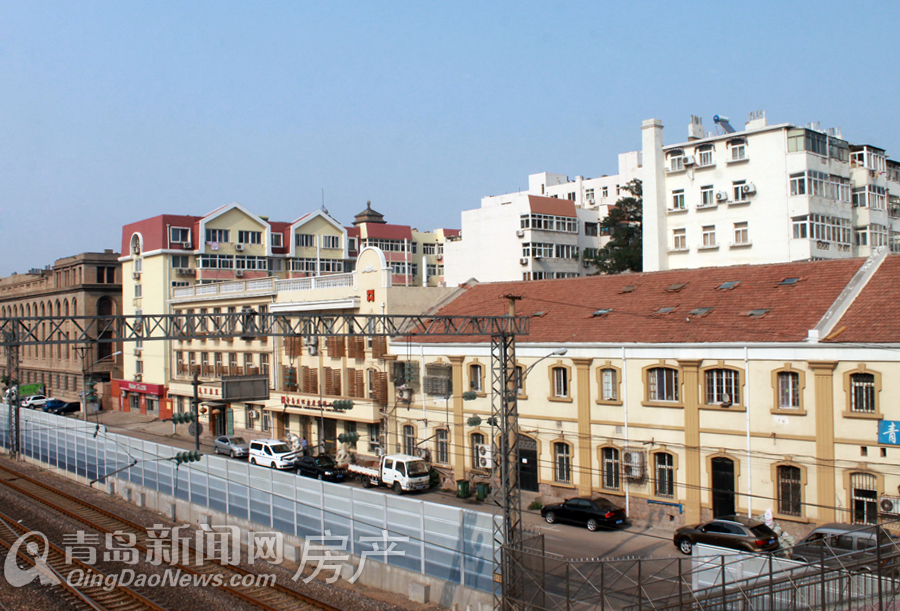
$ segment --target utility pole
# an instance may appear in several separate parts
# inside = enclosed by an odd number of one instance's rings
[[[199,388],[201,384],[199,377],[199,372],[195,370],[193,373],[193,378],[191,384],[193,388],[192,409],[195,419],[192,425],[194,426],[195,448],[196,452],[200,450],[200,432],[201,430],[199,416]]]

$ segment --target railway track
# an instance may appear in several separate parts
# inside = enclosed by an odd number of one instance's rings
[[[76,558],[67,559],[65,550],[49,541],[42,541],[45,549],[40,549],[39,542],[35,555],[27,553],[25,545],[15,546],[17,540],[28,533],[28,529],[6,514],[0,512],[0,544],[11,553],[14,548],[20,563],[35,567],[48,579],[53,579],[63,588],[64,596],[74,608],[95,611],[111,610],[122,611],[166,611],[166,609],[151,600],[120,583],[102,571]],[[28,538],[27,543],[36,544],[35,540]]]
[[[182,548],[179,556],[182,562],[165,562],[166,568],[181,569],[181,574],[192,575],[200,582],[206,577],[211,585],[266,611],[344,611],[325,602],[277,583],[261,585],[253,578],[257,573],[204,555],[201,562],[197,564],[197,552],[192,546]],[[0,484],[16,491],[101,533],[123,533],[134,536],[135,543],[133,547],[139,550],[145,558],[167,551],[149,537],[147,528],[57,489],[0,464]]]

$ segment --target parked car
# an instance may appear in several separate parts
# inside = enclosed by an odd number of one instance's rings
[[[882,566],[889,567],[891,574],[896,574],[900,565],[898,558],[900,554],[900,538],[886,532],[883,528],[839,523],[829,523],[815,529],[797,544],[789,550],[791,560],[816,564],[824,563],[827,567],[841,566],[856,571],[868,572],[876,569],[881,555]],[[881,544],[880,553],[876,546],[876,534]]]
[[[586,526],[591,531],[595,531],[602,527],[612,527],[625,525],[628,521],[624,508],[617,506],[610,501],[604,498],[578,497],[567,500],[561,503],[544,506],[541,510],[542,517],[549,523],[564,522]]]
[[[288,444],[282,441],[269,439],[270,440],[257,440],[251,441],[249,449],[249,463],[281,469],[293,469],[296,465],[298,453],[293,450]]]
[[[772,552],[779,548],[778,538],[775,532],[762,521],[737,516],[726,518],[720,518],[701,524],[686,525],[676,530],[673,541],[682,553],[690,555],[695,544],[703,544],[753,552]]]
[[[243,437],[232,435],[223,435],[214,440],[214,449],[216,454],[224,453],[229,455],[234,458],[245,457],[249,454],[249,445]]]
[[[35,409],[42,406],[48,399],[45,395],[32,395],[21,400],[21,406],[27,408],[31,409]]]
[[[72,413],[81,411],[81,406],[79,402],[69,402],[62,405],[47,411],[50,413],[60,415],[58,414]]]
[[[56,409],[58,409],[66,405],[67,402],[58,399],[53,398],[45,400],[41,407],[42,411],[46,412],[50,412]]]
[[[298,473],[301,475],[328,481],[339,482],[344,481],[347,472],[345,468],[339,467],[331,457],[327,455],[319,456],[304,456],[300,458],[297,464]]]

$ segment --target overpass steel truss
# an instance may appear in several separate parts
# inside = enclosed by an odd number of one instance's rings
[[[68,344],[87,346],[107,343],[228,338],[350,336],[379,336],[405,338],[441,336],[460,337],[490,337],[492,368],[492,418],[498,434],[492,434],[492,481],[500,483],[492,488],[492,502],[501,509],[502,516],[495,516],[493,532],[495,609],[516,609],[524,578],[509,552],[522,546],[521,497],[518,482],[518,426],[515,336],[529,334],[530,318],[514,315],[514,308],[508,316],[453,316],[336,314],[332,315],[267,313],[246,309],[240,312],[87,317],[61,316],[0,318],[0,348],[6,350],[10,392],[18,404],[19,353],[20,347]],[[20,436],[19,409],[10,409],[10,456],[16,458],[19,452]]]

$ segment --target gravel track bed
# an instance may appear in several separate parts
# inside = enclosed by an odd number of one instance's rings
[[[242,567],[260,573],[275,574],[277,583],[305,593],[334,606],[349,611],[419,611],[445,609],[437,604],[424,605],[411,602],[401,594],[379,590],[358,584],[348,584],[343,578],[332,584],[325,583],[323,579],[331,575],[331,571],[322,571],[318,577],[307,584],[291,581],[298,565],[285,561],[282,566],[248,564],[242,554]],[[158,524],[177,525],[161,513],[136,507],[119,498],[56,475],[33,465],[20,462],[16,463],[2,457],[3,464],[45,483],[49,483],[56,489],[146,527]],[[258,608],[215,588],[163,586],[152,588],[132,588],[172,611],[189,610],[193,611],[226,609],[233,611]],[[80,529],[91,532],[80,523],[37,505],[10,490],[0,487],[0,509],[21,519],[29,528],[43,532],[54,543],[62,545],[62,534],[72,534]],[[32,584],[23,588],[12,588],[4,579],[0,579],[0,602],[11,610],[68,609],[69,605],[56,593],[54,602],[42,599],[52,595],[53,589]],[[162,573],[166,566],[159,567],[143,562],[134,566],[102,562],[103,538],[101,533],[97,567],[107,572],[116,573],[127,567],[140,574]],[[307,566],[304,577],[312,573],[314,568]],[[19,601],[23,596],[28,602]]]

